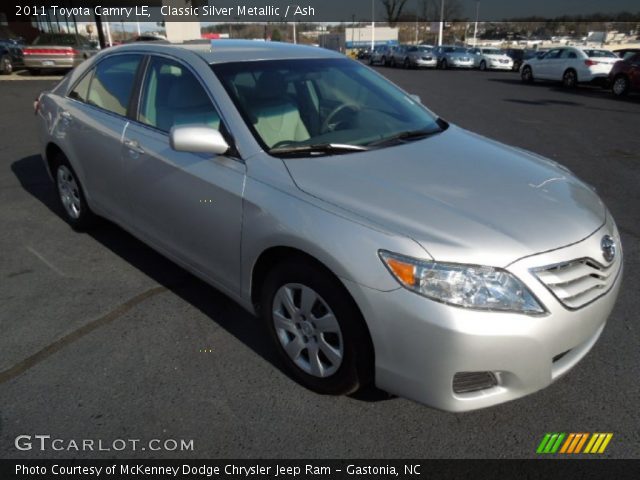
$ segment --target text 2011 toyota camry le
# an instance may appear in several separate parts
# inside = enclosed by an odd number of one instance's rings
[[[106,50],[83,64],[36,103],[43,159],[56,185],[65,217],[75,229],[86,229],[98,215],[108,218],[265,319],[273,341],[292,376],[309,389],[328,394],[346,394],[373,382],[381,389],[445,410],[464,411],[497,404],[543,389],[582,359],[600,337],[621,285],[622,253],[615,222],[595,191],[554,161],[491,141],[441,120],[408,94],[365,66],[328,50],[275,43],[224,41],[201,46],[131,45]]]

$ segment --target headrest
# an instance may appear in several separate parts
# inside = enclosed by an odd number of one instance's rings
[[[257,82],[256,89],[256,94],[259,99],[276,99],[280,98],[284,101],[286,97],[286,85],[284,76],[280,72],[274,71],[267,71],[262,73]]]

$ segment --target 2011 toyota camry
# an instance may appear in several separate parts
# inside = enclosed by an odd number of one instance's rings
[[[328,50],[276,43],[222,41],[203,46],[135,44],[106,50],[81,65],[35,102],[43,158],[55,184],[66,220],[77,230],[88,228],[97,216],[108,218],[262,317],[290,375],[307,388],[326,394],[347,394],[373,382],[381,389],[445,410],[464,411],[497,404],[543,389],[578,363],[597,341],[615,302],[621,284],[622,252],[614,220],[593,189],[557,163],[466,131],[437,117],[412,96],[363,65]]]

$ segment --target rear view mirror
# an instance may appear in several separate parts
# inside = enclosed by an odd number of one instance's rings
[[[213,128],[202,125],[188,125],[186,126],[174,126],[170,132],[170,145],[173,150],[194,153],[208,153],[221,155],[227,153],[230,147],[220,132]]]

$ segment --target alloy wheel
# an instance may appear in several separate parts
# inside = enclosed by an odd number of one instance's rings
[[[335,373],[341,366],[344,356],[344,349],[343,338],[340,326],[332,310],[321,296],[310,287],[295,283],[287,283],[279,288],[274,297],[272,309],[272,319],[277,337],[285,352],[298,368],[310,375],[321,378],[329,377]]]
[[[575,86],[577,82],[577,80],[575,72],[571,70],[569,70],[564,74],[563,78],[563,82],[565,86],[570,87],[570,88]]]
[[[58,166],[57,175],[57,180],[58,192],[63,205],[67,214],[73,219],[79,219],[81,212],[81,201],[79,188],[74,176],[70,169],[65,165]]]
[[[13,66],[10,58],[8,57],[3,57],[2,59],[2,63],[0,66],[0,71],[5,74],[10,75],[13,71]]]
[[[627,91],[628,87],[628,82],[626,78],[622,76],[621,76],[617,78],[616,78],[613,84],[612,88],[613,92],[616,96],[620,96],[624,95]]]

